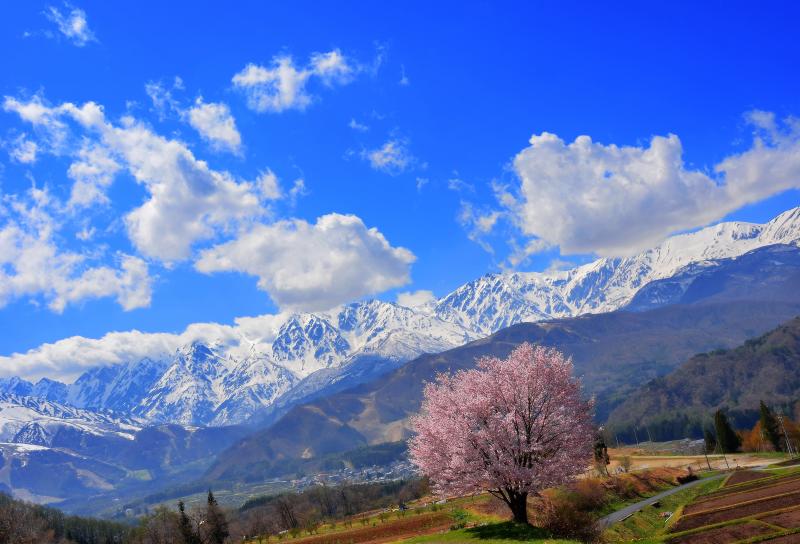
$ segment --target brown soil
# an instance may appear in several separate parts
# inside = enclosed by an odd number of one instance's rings
[[[800,528],[800,506],[797,509],[761,518],[760,519],[768,523],[789,529]]]
[[[796,505],[800,503],[800,493],[793,493],[786,496],[769,498],[753,503],[732,508],[682,517],[674,527],[673,532],[677,532],[692,529],[711,524],[729,521]]]
[[[770,476],[769,479],[757,480],[740,484],[734,487],[726,487],[722,488],[703,496],[701,501],[704,501],[720,497],[755,489],[761,489],[768,486],[779,485],[792,481],[800,481],[800,474],[792,474],[780,477]]]
[[[507,505],[502,501],[492,496],[490,499],[482,501],[464,505],[464,509],[483,515],[489,515],[504,519],[511,519],[511,514]]]
[[[800,459],[791,459],[789,460],[783,461],[774,465],[774,466],[781,467],[800,465]]]
[[[291,544],[333,544],[338,541],[356,544],[391,542],[402,539],[423,535],[430,534],[449,529],[452,523],[452,518],[446,513],[440,512],[420,515],[408,514],[405,518],[390,520],[384,523],[377,522],[376,526],[370,526],[356,528],[356,523],[352,529],[325,534],[293,539]]]
[[[769,477],[770,474],[762,472],[745,470],[741,470],[733,473],[730,478],[726,482],[724,487],[727,487],[742,483]]]
[[[764,525],[755,523],[747,523],[739,525],[718,528],[699,533],[676,538],[668,540],[668,544],[725,544],[757,536],[765,535],[775,531]]]
[[[687,506],[684,510],[685,515],[703,511],[716,509],[758,499],[764,499],[782,494],[800,491],[800,479],[787,482],[777,482],[777,484],[751,490],[739,493],[726,495],[702,501],[699,501]]]
[[[787,535],[778,537],[762,542],[767,542],[770,544],[800,544],[800,534],[791,534]]]

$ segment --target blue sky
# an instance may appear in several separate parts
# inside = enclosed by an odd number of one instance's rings
[[[241,2],[236,9],[209,3],[16,2],[6,5],[0,23],[0,142],[0,246],[8,253],[0,256],[0,354],[19,352],[72,335],[97,337],[114,330],[179,331],[189,324],[294,309],[317,309],[369,295],[394,300],[400,292],[430,291],[437,297],[480,275],[506,269],[543,270],[555,264],[630,253],[658,242],[670,233],[729,219],[763,222],[800,203],[798,127],[785,119],[800,115],[798,8],[793,3],[621,4],[613,9],[592,3],[381,3]]]

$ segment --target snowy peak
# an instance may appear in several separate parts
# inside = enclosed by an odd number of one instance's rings
[[[37,398],[2,394],[0,398],[0,442],[10,442],[50,446],[52,437],[65,430],[69,430],[79,435],[114,436],[119,438],[132,439],[134,434],[141,428],[141,421],[130,418],[120,418],[110,414],[81,409]]]
[[[653,281],[671,277],[686,267],[699,265],[714,260],[737,257],[758,248],[776,244],[797,244],[800,240],[800,208],[794,208],[763,225],[741,222],[722,223],[691,233],[675,235],[656,247],[627,258],[604,258],[569,270],[552,273],[516,273],[488,275],[468,283],[436,302],[434,312],[441,319],[459,324],[470,331],[488,334],[520,321],[535,321],[616,310],[630,302],[637,291]]]
[[[206,380],[214,380],[225,373],[228,366],[228,362],[224,356],[222,356],[210,347],[200,342],[194,342],[177,350],[175,365],[180,365],[183,371],[197,379]]]
[[[300,375],[307,375],[316,370],[336,365],[346,356],[350,349],[349,343],[329,321],[315,314],[299,314],[291,317],[281,327],[276,338],[272,344],[272,353],[274,360],[282,362],[297,362],[289,367]]]
[[[796,243],[800,238],[800,207],[796,207],[781,214],[766,224],[764,226],[759,236],[764,245],[779,243],[787,244]]]

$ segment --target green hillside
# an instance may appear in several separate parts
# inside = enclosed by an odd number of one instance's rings
[[[739,427],[751,426],[758,417],[759,400],[764,400],[768,405],[792,409],[800,400],[800,316],[757,338],[749,340],[735,349],[714,351],[697,355],[666,376],[652,380],[614,410],[609,419],[609,427],[624,437],[634,425],[647,428],[655,440],[676,438],[690,434],[700,436],[702,425],[708,421],[710,413],[717,409],[724,409]]]

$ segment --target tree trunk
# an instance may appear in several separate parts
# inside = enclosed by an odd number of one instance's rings
[[[527,500],[528,494],[526,493],[509,493],[509,506],[512,511],[514,521],[518,523],[528,524]]]

